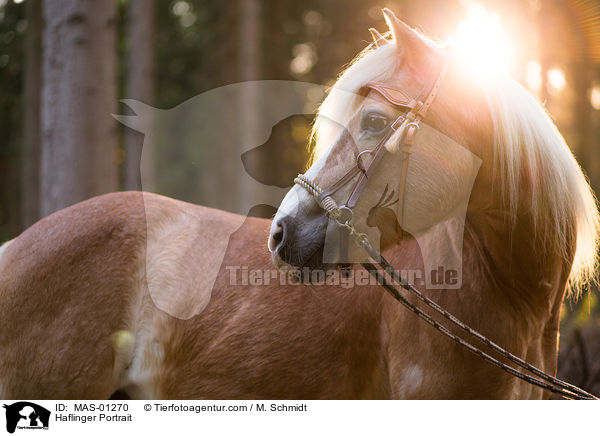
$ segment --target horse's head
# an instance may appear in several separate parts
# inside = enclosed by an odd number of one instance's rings
[[[417,235],[450,216],[471,192],[473,167],[471,156],[481,153],[482,131],[491,131],[490,120],[478,106],[485,106],[483,97],[478,101],[469,93],[453,86],[455,71],[450,71],[441,81],[441,86],[423,121],[439,130],[442,134],[427,126],[417,133],[409,156],[401,146],[403,131],[390,132],[390,125],[409,112],[411,101],[425,100],[441,69],[449,60],[443,50],[425,39],[396,18],[389,10],[385,14],[393,40],[381,39],[371,47],[344,73],[322,105],[315,128],[317,160],[305,174],[322,188],[330,187],[356,164],[357,156],[363,166],[368,166],[373,155],[368,152],[382,144],[388,151],[368,180],[366,187],[353,207],[354,225],[360,230],[391,228]],[[273,222],[269,244],[275,264],[286,263],[295,266],[317,266],[323,263],[336,263],[335,255],[322,253],[330,232],[335,232],[323,210],[311,195],[297,185],[286,196]],[[355,187],[357,176],[331,195],[340,204],[345,204]],[[386,194],[396,193],[396,199],[384,198],[385,203],[395,203],[393,215],[373,206]],[[365,85],[377,82],[374,88]],[[409,164],[403,165],[408,156]],[[394,240],[388,236],[385,241]]]
[[[410,233],[419,243],[425,264],[432,241],[439,241],[441,236],[456,232],[432,250],[453,256],[463,250],[462,229],[467,212],[478,217],[488,234],[498,234],[498,228],[485,217],[492,211],[500,211],[506,221],[528,220],[540,234],[524,233],[531,246],[543,253],[555,253],[557,261],[572,267],[571,283],[588,279],[596,267],[599,217],[594,198],[586,179],[564,140],[541,105],[519,84],[507,77],[481,80],[463,67],[463,63],[401,22],[388,10],[383,10],[392,38],[384,38],[375,32],[376,42],[367,48],[340,77],[320,108],[313,132],[315,140],[315,162],[305,174],[307,180],[331,195],[338,205],[351,205],[354,228],[385,245],[400,243],[403,233]],[[272,223],[269,244],[274,264],[311,267],[362,260],[332,248],[332,244],[340,246],[340,227],[332,224],[315,195],[305,186],[296,185],[285,197]],[[352,173],[343,183],[338,183],[354,166],[369,170],[376,149],[387,150],[363,184],[358,185],[361,171]],[[393,214],[376,207],[386,188],[399,196]],[[410,113],[420,115],[420,126],[409,142],[401,123]],[[398,238],[389,237],[389,229],[398,229]]]

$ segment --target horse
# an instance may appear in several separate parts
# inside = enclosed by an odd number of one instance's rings
[[[597,202],[576,160],[546,112],[524,88],[501,74],[483,80],[473,75],[443,48],[424,37],[384,10],[392,41],[373,31],[377,49],[368,48],[341,76],[321,106],[313,132],[316,141],[314,163],[283,201],[272,223],[269,245],[276,265],[309,265],[316,268],[323,264],[323,248],[339,228],[323,224],[325,203],[312,190],[321,187],[340,204],[355,197],[360,185],[344,181],[349,169],[360,166],[361,154],[376,150],[380,140],[388,151],[375,171],[369,174],[367,188],[356,203],[353,218],[360,233],[375,225],[382,230],[381,249],[389,262],[413,270],[427,270],[427,258],[452,246],[450,257],[459,257],[463,272],[459,290],[423,290],[428,296],[473,327],[548,373],[556,373],[560,308],[567,292],[575,294],[583,282],[593,280],[597,264],[598,220]],[[392,305],[386,304],[382,315],[388,328],[387,361],[393,397],[445,398],[456,397],[546,398],[548,394],[511,379],[484,365]],[[433,86],[437,72],[447,70],[424,122],[440,134],[414,143],[401,160],[409,165],[384,165],[398,152],[402,128],[381,140],[383,134],[398,118],[398,111]],[[391,182],[401,180],[398,214],[380,206]],[[480,158],[473,185],[465,186],[474,173],[470,153]],[[329,250],[328,262],[342,260],[343,253]],[[456,233],[456,222],[462,222],[464,233]],[[463,210],[464,192],[468,192],[468,205]],[[401,224],[397,239],[389,236]],[[469,152],[459,154],[461,147]]]
[[[135,399],[408,399],[547,398],[549,394],[503,372],[449,340],[400,306],[354,264],[347,282],[338,273],[335,250],[326,254],[327,238],[339,236],[326,213],[299,184],[288,192],[273,220],[245,217],[149,193],[123,192],[93,198],[45,217],[0,249],[0,395],[4,398],[105,399],[118,392]],[[511,80],[476,84],[457,60],[448,60],[444,50],[397,19],[390,10],[383,10],[391,31],[366,48],[339,78],[319,110],[314,129],[315,161],[306,174],[326,187],[355,164],[355,153],[370,149],[401,110],[375,91],[363,92],[366,84],[376,81],[399,95],[416,96],[441,63],[449,65],[441,87],[424,121],[434,130],[431,141],[416,141],[405,172],[406,185],[397,204],[389,196],[400,191],[386,186],[399,180],[397,134],[384,143],[389,155],[368,184],[354,213],[362,232],[389,229],[379,242],[386,259],[404,269],[426,273],[429,255],[439,250],[460,253],[461,276],[458,288],[436,289],[417,284],[423,293],[504,348],[551,374],[556,372],[559,320],[562,301],[594,276],[600,219],[591,189],[567,145],[542,107],[525,90]],[[208,293],[194,293],[217,269],[216,280]],[[328,271],[325,281],[304,278],[317,271]],[[339,201],[349,194],[349,185],[333,195]],[[160,290],[164,305],[158,304],[151,289]],[[200,313],[188,313],[190,304],[201,309]],[[398,214],[386,212],[397,206]]]

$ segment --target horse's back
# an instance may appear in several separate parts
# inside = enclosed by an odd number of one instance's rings
[[[0,339],[0,396],[12,398],[108,398],[118,384],[119,366],[119,332],[130,330],[132,314],[143,293],[145,255],[147,246],[148,218],[159,216],[164,222],[181,214],[181,208],[205,209],[163,197],[137,192],[125,192],[96,197],[57,212],[37,222],[3,248],[0,260]]]
[[[123,324],[125,317],[125,303],[131,292],[131,278],[143,236],[137,227],[143,216],[138,195],[129,193],[97,197],[75,205],[44,218],[13,240],[0,259],[0,332],[0,383],[3,397],[18,398],[46,397],[73,398],[82,395],[101,398],[109,396],[113,352],[110,335]]]

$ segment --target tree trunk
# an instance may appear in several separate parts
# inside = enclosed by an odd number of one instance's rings
[[[577,135],[576,143],[571,145],[575,148],[576,155],[580,164],[587,174],[591,174],[593,166],[592,161],[592,157],[590,151],[593,150],[590,146],[593,131],[592,126],[592,109],[589,99],[589,90],[591,87],[591,66],[586,59],[574,61],[571,67],[572,84],[575,97],[573,102],[574,122],[574,129]]]
[[[240,63],[240,81],[260,80],[261,58],[261,22],[262,8],[258,0],[241,0],[240,11]],[[257,89],[251,86],[247,86],[242,89],[239,107],[239,131],[238,150],[234,157],[239,160],[239,156],[245,151],[245,144],[261,145],[258,142],[260,131],[260,112],[259,107],[261,96],[257,94]],[[257,194],[253,189],[260,189],[255,186],[251,186],[240,176],[237,182],[238,190],[239,210],[245,213],[256,204]]]
[[[219,189],[215,189],[215,180],[236,180],[237,162],[235,156],[237,152],[237,130],[231,126],[238,125],[238,113],[232,109],[232,102],[221,98],[216,104],[215,110],[218,115],[219,125],[215,126],[215,130],[219,132],[219,140],[205,145],[201,165],[201,204],[232,211],[237,210],[237,185],[232,186],[228,184]],[[232,29],[238,29],[241,18],[239,14],[239,0],[235,0],[231,2],[214,2],[219,19],[215,26],[213,38],[216,55],[215,62],[215,81],[210,84],[216,87],[234,84],[239,81],[239,45],[241,38],[232,37]]]
[[[45,0],[43,10],[46,25],[43,34],[43,81],[41,111],[41,176],[40,193],[41,215],[45,216],[55,211],[90,197],[115,190],[118,184],[117,161],[117,124],[110,114],[116,113],[116,5],[114,1],[72,0],[57,1]]]
[[[150,0],[131,0],[128,7],[128,42],[127,61],[126,98],[139,100],[149,105],[153,104],[153,66],[154,2]],[[154,187],[153,178],[153,160],[152,145],[149,140],[151,135],[145,135],[126,128],[125,142],[124,187],[128,190],[137,190],[141,188],[145,190],[152,191]],[[142,180],[140,168],[143,164],[144,170]],[[144,148],[142,162],[142,144]]]
[[[25,5],[28,25],[25,37],[24,99],[23,127],[22,172],[21,183],[22,187],[21,204],[21,222],[22,228],[27,228],[40,218],[40,110],[41,80],[42,45],[41,39],[43,23],[42,15],[41,0],[28,0]]]

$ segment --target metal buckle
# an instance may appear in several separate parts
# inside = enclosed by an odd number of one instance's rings
[[[408,113],[407,116],[403,116],[403,115],[398,116],[390,126],[390,127],[394,132],[407,120],[408,116]]]

